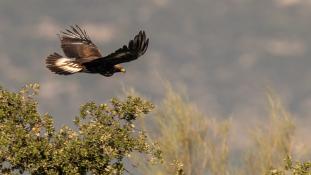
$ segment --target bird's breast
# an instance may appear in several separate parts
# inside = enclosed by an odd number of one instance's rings
[[[85,68],[86,68],[87,72],[92,73],[111,73],[113,72],[113,68],[112,66],[102,65],[98,64],[100,65],[94,65],[84,64]]]

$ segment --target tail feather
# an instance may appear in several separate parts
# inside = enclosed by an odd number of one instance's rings
[[[68,75],[83,71],[83,66],[77,62],[71,59],[62,57],[62,56],[57,53],[55,53],[50,55],[49,55],[46,60],[47,68],[51,71],[57,74],[64,75]]]

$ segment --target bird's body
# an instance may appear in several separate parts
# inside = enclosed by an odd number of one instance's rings
[[[49,55],[46,60],[47,68],[53,72],[57,74],[68,75],[80,72],[89,73],[98,73],[105,76],[111,76],[117,72],[125,72],[125,69],[119,64],[126,62],[132,61],[136,59],[145,53],[148,47],[149,39],[147,39],[144,31],[140,31],[133,40],[130,40],[129,44],[124,46],[113,53],[106,56],[102,56],[99,50],[95,44],[91,40],[86,31],[81,29],[78,25],[74,26],[71,26],[71,30],[66,29],[66,32],[62,32],[59,35],[61,42],[61,47],[63,50],[66,57],[59,55],[61,54],[56,53]]]

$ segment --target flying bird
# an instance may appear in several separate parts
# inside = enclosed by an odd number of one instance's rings
[[[70,26],[70,28],[60,32],[59,36],[61,43],[61,47],[65,55],[65,57],[57,53],[53,53],[47,57],[46,62],[47,68],[51,71],[57,74],[64,75],[68,75],[80,72],[89,73],[98,73],[104,76],[108,77],[113,75],[114,73],[121,72],[125,73],[125,68],[120,64],[122,63],[129,62],[135,60],[144,54],[148,48],[149,38],[146,38],[146,35],[144,31],[140,31],[134,38],[135,39],[129,41],[128,45],[125,45],[121,48],[110,54],[106,56],[102,56],[99,49],[97,47],[91,40],[85,30],[81,28],[77,25],[73,26]]]

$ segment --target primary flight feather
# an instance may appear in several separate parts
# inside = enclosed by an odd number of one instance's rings
[[[65,55],[65,57],[57,53],[52,54],[47,57],[46,62],[47,68],[53,72],[57,74],[68,75],[80,72],[89,73],[98,73],[105,76],[111,76],[117,72],[125,72],[125,70],[122,66],[121,63],[132,61],[136,59],[145,53],[148,47],[149,40],[146,36],[145,31],[141,31],[133,38],[135,39],[129,41],[128,45],[125,45],[121,48],[110,54],[106,56],[102,56],[99,50],[95,44],[91,40],[86,31],[82,29],[77,25],[75,25],[66,30],[61,32],[59,36],[61,43],[61,47]]]

